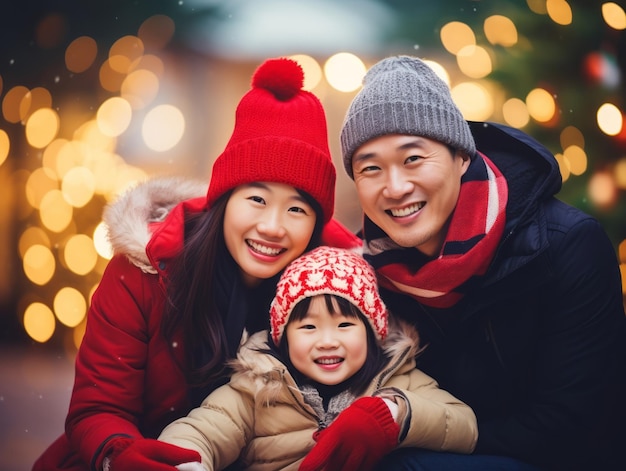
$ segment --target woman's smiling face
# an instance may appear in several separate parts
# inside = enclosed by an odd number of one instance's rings
[[[238,186],[229,198],[224,215],[224,237],[227,249],[239,267],[245,284],[252,287],[263,279],[271,278],[282,270],[293,260],[304,252],[310,242],[315,226],[317,216],[314,210],[293,186],[278,183],[257,182]]]

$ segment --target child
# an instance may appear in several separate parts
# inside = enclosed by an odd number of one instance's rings
[[[417,447],[440,451],[471,453],[477,440],[476,417],[468,406],[437,386],[436,381],[415,368],[415,356],[419,350],[417,332],[410,326],[388,321],[388,311],[379,296],[374,271],[361,256],[351,251],[323,246],[306,253],[291,263],[280,278],[270,312],[271,331],[254,333],[241,348],[233,365],[234,373],[229,383],[210,394],[200,407],[166,427],[158,439],[178,446],[197,450],[201,454],[203,470],[220,470],[237,461],[241,468],[253,469],[350,470],[371,470],[380,458],[397,447]]]

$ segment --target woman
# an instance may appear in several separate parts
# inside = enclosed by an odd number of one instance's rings
[[[237,106],[235,129],[226,147],[215,163],[206,197],[197,197],[197,185],[179,180],[154,180],[131,191],[104,212],[115,252],[92,299],[85,335],[77,356],[75,383],[65,427],[66,431],[35,463],[33,470],[74,470],[175,469],[173,465],[197,459],[194,452],[153,440],[167,423],[184,415],[229,376],[225,360],[234,357],[244,331],[253,332],[268,328],[268,309],[281,271],[288,263],[323,240],[330,245],[353,246],[359,243],[333,219],[335,171],[328,148],[326,123],[323,109],[317,97],[302,89],[303,72],[296,63],[286,58],[266,61],[254,74],[252,88]],[[113,467],[107,458],[110,454],[120,455]]]

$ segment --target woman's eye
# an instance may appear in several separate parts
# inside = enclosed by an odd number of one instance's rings
[[[290,213],[291,212],[295,212],[305,214],[307,214],[306,210],[304,208],[296,207],[293,207],[289,208]]]
[[[248,199],[257,203],[262,204],[265,202],[263,198],[259,196],[252,196],[248,198]]]

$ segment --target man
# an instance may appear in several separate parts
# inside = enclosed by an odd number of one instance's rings
[[[521,131],[492,123],[467,123],[453,102],[447,85],[421,60],[407,56],[386,58],[371,68],[347,113],[340,136],[346,172],[353,178],[364,214],[364,253],[379,275],[383,297],[391,312],[416,324],[427,347],[418,359],[418,367],[439,381],[439,385],[472,406],[479,420],[479,437],[474,455],[465,456],[405,450],[388,457],[380,469],[392,469],[400,461],[412,469],[626,469],[620,449],[625,446],[624,395],[626,328],[619,268],[613,246],[596,220],[554,198],[562,183],[557,162],[548,150]]]

